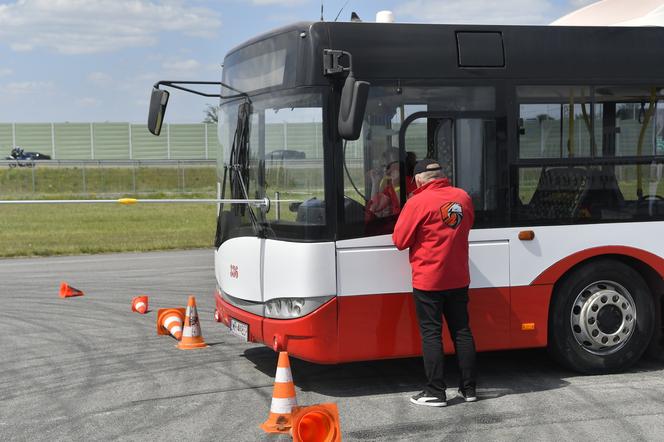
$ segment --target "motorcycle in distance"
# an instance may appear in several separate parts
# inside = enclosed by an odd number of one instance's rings
[[[10,156],[6,157],[5,160],[14,161],[8,164],[9,168],[20,167],[34,167],[34,161],[39,160],[49,160],[52,158],[48,155],[42,154],[38,152],[25,152],[22,148],[17,146],[13,148],[10,152]]]

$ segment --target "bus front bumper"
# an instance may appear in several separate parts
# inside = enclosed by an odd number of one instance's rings
[[[306,361],[322,364],[334,364],[340,362],[338,355],[337,310],[337,298],[335,297],[311,313],[301,318],[289,319],[272,319],[253,314],[233,306],[223,299],[217,290],[214,297],[219,321],[230,328],[232,319],[248,326],[247,335],[247,341],[262,343],[276,351],[287,351],[290,355]]]

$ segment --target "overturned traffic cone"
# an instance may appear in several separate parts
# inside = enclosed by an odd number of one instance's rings
[[[292,427],[291,432],[294,442],[341,442],[341,434],[338,410],[336,404],[332,403],[326,403],[302,407],[294,407],[292,411]]]
[[[275,376],[274,387],[269,416],[267,420],[259,426],[267,433],[289,433],[292,423],[292,409],[297,406],[296,395],[287,352],[280,352]]]
[[[158,335],[172,335],[176,340],[180,340],[182,338],[182,334],[185,312],[185,308],[167,308],[163,309],[159,309],[157,313],[157,331]]]
[[[83,296],[84,295],[83,291],[80,290],[68,285],[66,282],[61,282],[59,294],[60,297],[63,298],[79,296]]]
[[[193,296],[189,296],[181,342],[177,346],[178,348],[183,350],[203,348],[208,346],[204,341],[201,330],[196,304],[195,297]]]
[[[132,300],[131,310],[134,312],[139,312],[137,313],[143,314],[147,313],[148,309],[148,296],[137,296],[139,297],[134,297]]]

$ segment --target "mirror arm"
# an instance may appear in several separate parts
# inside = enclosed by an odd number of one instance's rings
[[[243,97],[248,97],[248,94],[240,91],[222,82],[194,81],[159,81],[152,86],[158,90],[160,85],[170,87],[192,93],[198,95],[208,97],[215,97],[223,99],[229,99]],[[238,93],[234,95],[209,94],[182,86],[183,84],[190,85],[218,85]]]
[[[323,61],[324,72],[325,76],[341,74],[348,71],[351,76],[353,71],[352,53],[342,50],[324,49],[324,57]],[[341,64],[340,60],[343,56],[347,56],[349,61],[349,65],[347,68]]]

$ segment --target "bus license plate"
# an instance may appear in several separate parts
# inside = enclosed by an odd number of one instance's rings
[[[230,323],[230,329],[231,333],[241,338],[246,342],[248,342],[248,331],[249,327],[248,324],[239,321],[231,318]]]

